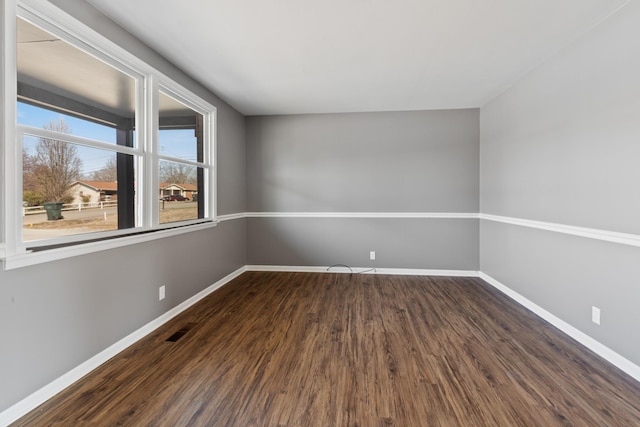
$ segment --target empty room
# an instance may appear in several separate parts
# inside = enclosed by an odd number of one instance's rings
[[[1,63],[0,96],[0,323],[4,328],[0,354],[0,426],[146,425],[161,426],[640,426],[640,167],[640,2],[631,0],[537,0],[532,2],[451,0],[248,1],[0,0]]]

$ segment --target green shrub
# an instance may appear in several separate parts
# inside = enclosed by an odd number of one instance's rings
[[[45,201],[43,196],[41,193],[33,191],[26,191],[24,192],[23,193],[23,201],[27,202],[28,206],[41,206],[43,205]]]

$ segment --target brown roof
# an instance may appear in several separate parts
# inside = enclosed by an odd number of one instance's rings
[[[76,181],[73,185],[77,183],[90,187],[98,191],[117,191],[117,182],[92,181],[87,181],[84,180],[80,181]]]

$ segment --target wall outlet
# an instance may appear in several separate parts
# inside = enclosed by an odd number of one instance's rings
[[[375,251],[370,251],[370,260],[374,260],[376,259],[376,255]]]
[[[601,312],[600,309],[594,306],[592,306],[592,321],[597,324],[600,325],[600,316]]]
[[[159,287],[159,301],[163,300],[165,297],[165,287],[164,285]]]

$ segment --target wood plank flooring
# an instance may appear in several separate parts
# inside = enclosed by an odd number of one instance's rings
[[[479,279],[405,276],[250,272],[240,276],[15,423],[19,426],[127,425],[134,426],[466,426],[640,426],[640,385]],[[181,328],[185,333],[174,342],[165,341]]]

